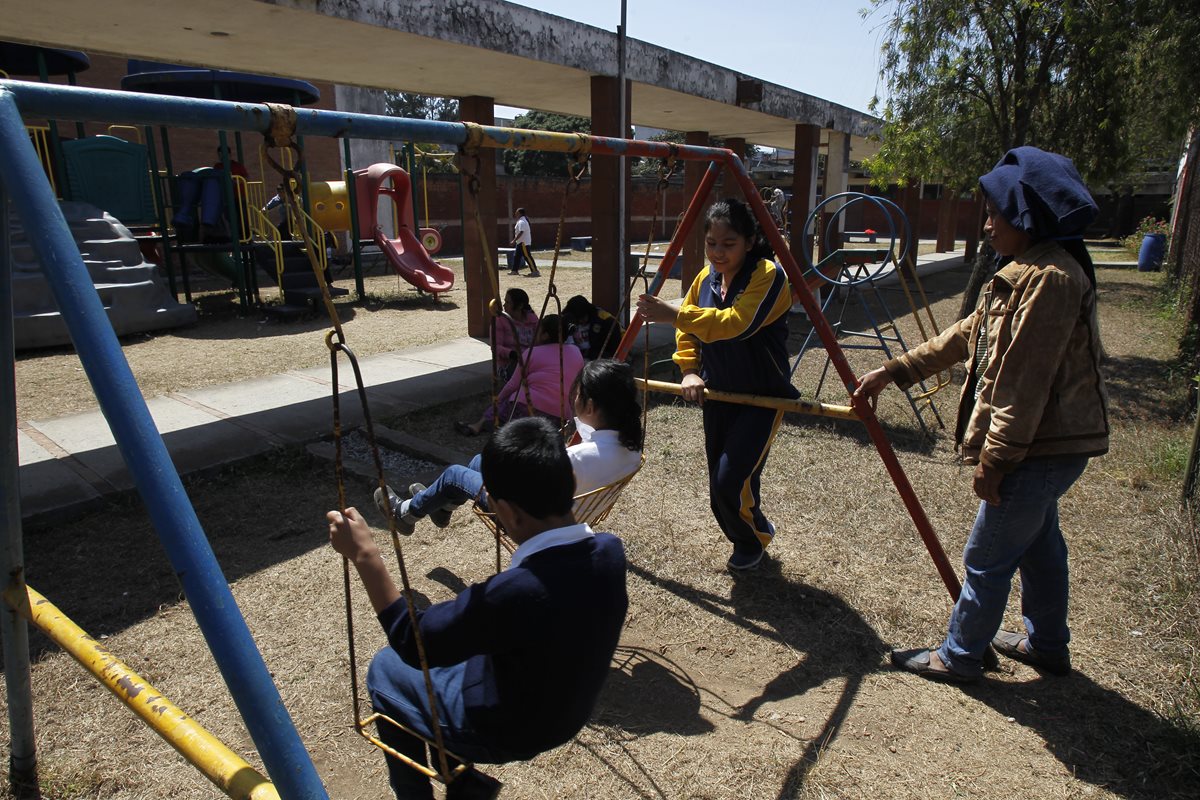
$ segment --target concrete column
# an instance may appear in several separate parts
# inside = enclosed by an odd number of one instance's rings
[[[682,293],[686,292],[703,267],[704,261],[703,214],[689,233],[684,242],[681,259]],[[686,161],[685,166],[685,207],[695,193],[708,166],[708,162],[694,161]],[[709,134],[704,131],[690,131],[685,134],[685,143],[689,145],[709,146]],[[704,203],[707,207],[711,198]]]
[[[793,255],[802,271],[812,252],[812,237],[800,235],[809,214],[815,206],[818,171],[817,159],[820,140],[820,129],[817,125],[799,124],[795,127],[794,167],[790,207]]]
[[[828,134],[828,144],[824,183],[823,197],[827,198],[847,191],[850,154],[850,140],[848,134],[830,130]],[[839,249],[842,242],[841,232],[845,230],[844,216],[838,218],[838,223],[831,235],[831,239],[827,244],[830,249]],[[835,213],[845,204],[840,201],[829,205],[824,209],[831,214]]]
[[[744,197],[744,193],[734,178],[726,172],[722,177],[721,188],[721,197],[732,196]],[[733,151],[744,164],[746,160],[746,139],[739,137],[724,139],[724,146]]]
[[[624,299],[624,289],[621,285],[619,268],[622,256],[618,251],[618,242],[628,238],[619,236],[621,231],[629,231],[627,204],[625,220],[620,219],[618,211],[620,171],[618,158],[607,156],[594,156],[591,163],[592,251],[592,302],[614,314],[619,310]],[[591,76],[591,115],[593,135],[626,138],[629,132],[620,130],[618,78],[604,76]],[[631,196],[630,159],[626,159],[625,181],[627,198]],[[628,251],[624,256],[628,263]]]
[[[953,250],[956,236],[957,220],[958,192],[943,184],[939,205],[938,214],[937,239],[935,249],[938,253],[949,252]]]
[[[493,269],[498,268],[496,150],[482,147],[479,152],[477,194],[472,194],[467,177],[462,178],[463,211],[465,226],[463,247],[468,319],[468,336],[485,337],[489,335],[488,305],[491,299],[491,277],[486,273],[485,251],[489,255]],[[494,125],[494,100],[489,97],[472,96],[460,98],[460,119],[464,122],[472,122],[485,125]],[[475,211],[478,211],[486,241],[480,243]],[[468,168],[475,169],[475,162],[472,157],[468,162]]]

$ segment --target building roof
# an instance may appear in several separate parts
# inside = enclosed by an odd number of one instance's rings
[[[492,97],[496,103],[590,117],[590,77],[616,75],[617,34],[500,0],[408,0],[347,0],[335,3],[312,0],[215,0],[186,4],[144,0],[40,0],[0,16],[0,38],[152,60],[435,95]],[[860,111],[632,38],[627,43],[627,76],[632,84],[631,124],[678,130],[703,130],[726,138],[739,137],[758,145],[786,149],[794,146],[794,125],[802,123],[851,134],[851,157],[857,161],[873,147],[865,138],[878,130],[879,120]]]

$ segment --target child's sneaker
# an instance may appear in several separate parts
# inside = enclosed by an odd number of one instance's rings
[[[758,551],[753,551],[749,549],[740,549],[736,547],[733,553],[727,563],[727,567],[733,571],[744,571],[753,569],[757,567],[763,559],[765,555],[765,549],[760,545]]]
[[[374,493],[374,500],[377,507],[381,512],[386,520],[394,518],[395,529],[398,534],[408,536],[414,532],[416,519],[407,513],[408,500],[403,501],[386,485],[383,489],[377,488]]]
[[[444,509],[440,509],[428,513],[428,517],[433,524],[440,528],[445,528],[450,524],[452,511]],[[424,491],[428,488],[422,483],[413,483],[408,486],[409,497],[410,499],[419,493]]]

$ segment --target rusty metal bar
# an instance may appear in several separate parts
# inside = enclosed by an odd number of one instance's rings
[[[852,399],[858,381],[807,283],[794,257],[757,192],[742,162],[731,156],[727,161],[730,170],[742,188],[761,226],[766,233],[780,263],[788,274],[794,293],[802,303],[848,394]],[[854,409],[866,428],[951,597],[957,601],[961,585],[922,506],[869,402],[864,399],[852,400]]]
[[[90,636],[40,593],[27,585],[10,584],[3,593],[6,603],[22,617],[32,622],[57,645],[69,654],[217,787],[235,800],[278,800],[279,796],[273,784],[235,753]]]
[[[705,388],[704,399],[766,408],[853,421],[860,421],[854,409],[848,406],[840,406],[800,399],[728,392]],[[683,396],[683,387],[678,384],[635,377],[636,386],[657,392]]]

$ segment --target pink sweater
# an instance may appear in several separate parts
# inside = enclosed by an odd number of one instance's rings
[[[534,332],[539,320],[538,316],[530,308],[522,319],[514,318],[517,335],[514,339],[513,325],[510,325],[508,320],[502,317],[496,320],[496,350],[501,361],[506,361],[511,353],[521,353],[532,344]]]
[[[557,343],[536,345],[528,353],[528,385],[533,406],[538,411],[554,416],[562,414],[569,418],[575,415],[570,401],[570,390],[585,361],[580,351],[574,344],[563,344],[562,349],[562,378],[559,371],[559,347]],[[526,399],[522,379],[525,368],[525,358],[522,354],[517,369],[498,395],[500,402],[512,398],[515,402],[524,403]]]

